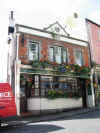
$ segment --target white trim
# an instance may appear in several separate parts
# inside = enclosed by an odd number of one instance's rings
[[[16,32],[21,32],[25,33],[39,36],[48,38],[52,39],[51,33],[48,32],[48,33],[44,31],[44,32],[40,30],[32,29],[34,28],[30,29],[30,28],[18,25],[18,31]],[[87,46],[89,44],[87,42],[79,40],[71,39],[66,36],[67,37],[61,36],[60,37],[60,41],[63,41],[71,43],[77,45],[83,46]]]
[[[16,40],[17,42],[16,43],[17,47],[16,45],[17,51],[17,55],[16,60],[20,60],[18,58],[19,51],[18,53],[19,49],[19,35],[21,35],[17,33],[16,38],[17,38]]]
[[[21,61],[20,60],[16,60],[15,62],[16,70],[16,79],[15,77],[16,82],[15,87],[15,98],[17,111],[17,115],[20,116],[20,67]]]

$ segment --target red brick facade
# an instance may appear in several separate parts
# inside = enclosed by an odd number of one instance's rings
[[[38,36],[25,34],[24,37],[24,44],[22,44],[21,39],[22,39],[22,35],[19,36],[19,52],[18,56],[19,54],[19,58],[21,61],[21,63],[26,64],[30,63],[29,62],[27,54],[27,43],[28,45],[27,40],[30,39],[34,39],[41,42],[41,51],[40,51],[43,58],[48,59],[48,47],[49,45],[53,45],[55,44],[59,46],[59,45],[61,46],[65,46],[63,47],[68,48],[69,58],[69,64],[73,64],[75,63],[74,56],[74,51],[75,47],[77,49],[81,49],[82,51],[82,52],[84,63],[85,66],[89,66],[89,58],[88,47],[82,46],[77,45],[69,43],[62,41],[58,41],[56,40],[43,37],[40,37]]]
[[[88,32],[89,39],[90,43],[90,47],[92,60],[93,61],[97,64],[100,64],[100,25],[97,24],[89,20],[87,20]]]

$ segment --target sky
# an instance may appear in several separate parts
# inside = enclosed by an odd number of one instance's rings
[[[86,32],[85,22],[85,18],[88,18],[97,23],[100,24],[100,1],[98,0],[0,0],[0,81],[4,81],[6,80],[7,64],[7,38],[9,21],[9,17],[10,11],[12,11],[13,9],[14,13],[15,23],[17,23],[34,27],[43,29],[43,28],[48,26],[50,24],[54,23],[55,21],[59,21],[62,26],[65,27],[66,27],[66,31],[70,33],[71,36],[75,36],[76,38],[80,38],[84,40],[86,40],[86,36],[85,32]],[[71,16],[73,18],[73,13],[75,13],[75,11],[78,15],[78,17],[77,19],[72,19],[74,24],[74,26],[70,28],[68,24],[68,21]]]

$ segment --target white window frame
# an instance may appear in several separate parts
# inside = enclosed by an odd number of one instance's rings
[[[28,59],[31,61],[39,60],[39,41],[33,40],[29,40],[28,47]],[[37,51],[36,49],[36,55],[33,53],[30,47],[30,45],[34,44],[33,45],[35,44],[36,46]],[[37,56],[35,60],[34,57],[31,57],[32,55],[35,56],[33,55]],[[31,53],[30,54],[30,52],[31,52]]]
[[[74,51],[74,60],[75,64],[80,65],[78,66],[83,66],[84,64],[83,54],[82,49],[79,49],[75,48]],[[79,61],[78,59],[76,62],[76,52],[80,52],[81,56],[79,57],[81,57]]]
[[[59,64],[63,63],[62,62],[62,47],[58,46],[55,46],[54,50],[55,62],[57,62]]]
[[[49,47],[49,59],[52,63],[54,60],[54,47]],[[51,54],[51,48],[53,50]]]
[[[53,45],[55,46],[50,46],[49,49],[49,60],[55,62],[59,64],[64,63],[69,63],[69,57],[68,52],[68,48],[66,48],[62,46],[59,46],[55,45],[57,46]],[[59,53],[60,53],[59,49],[60,50],[59,48],[61,48],[61,52],[59,61],[57,61],[56,52]],[[66,50],[66,62],[64,62],[63,53],[62,51],[64,50],[62,49]],[[50,48],[53,48],[53,55],[50,55]],[[56,51],[57,50],[59,51]],[[52,57],[51,58],[51,56],[52,56]]]

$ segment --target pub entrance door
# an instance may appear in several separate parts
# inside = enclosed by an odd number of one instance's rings
[[[86,108],[87,106],[87,101],[86,88],[86,80],[84,79],[80,79],[80,83],[82,92],[82,98],[83,108]]]

